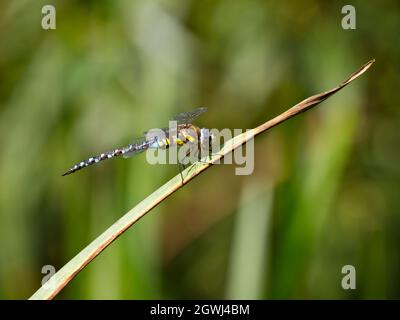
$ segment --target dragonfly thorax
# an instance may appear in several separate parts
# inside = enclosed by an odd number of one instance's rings
[[[173,146],[181,146],[189,143],[193,145],[208,149],[215,137],[208,128],[200,128],[194,125],[190,124],[180,125],[175,128],[164,129],[162,130],[158,129],[149,131],[152,136],[147,139],[154,141],[150,144],[149,148],[154,149],[166,149]]]

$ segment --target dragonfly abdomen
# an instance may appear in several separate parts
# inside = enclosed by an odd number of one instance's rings
[[[114,150],[109,152],[103,153],[97,156],[93,157],[91,157],[76,164],[63,174],[61,175],[64,176],[73,173],[81,169],[104,160],[108,159],[124,154],[124,149],[122,148],[118,148]]]

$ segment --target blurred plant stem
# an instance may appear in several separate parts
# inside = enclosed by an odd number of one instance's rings
[[[228,280],[226,298],[229,299],[261,299],[264,286],[263,276],[267,274],[266,268],[270,247],[269,231],[272,212],[273,192],[272,182],[251,181],[243,186],[239,209],[236,218],[232,244],[231,255],[229,266]]]

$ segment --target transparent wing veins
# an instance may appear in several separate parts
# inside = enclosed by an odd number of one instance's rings
[[[183,112],[174,117],[173,120],[175,120],[179,123],[177,124],[188,124],[190,123],[196,118],[208,110],[206,107],[201,107],[191,111]]]

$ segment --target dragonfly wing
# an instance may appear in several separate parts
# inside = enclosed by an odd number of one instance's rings
[[[144,136],[148,136],[149,135],[153,137],[154,136],[160,136],[161,138],[167,134],[169,130],[169,128],[164,127],[166,128],[154,129],[153,129],[143,132]]]
[[[127,148],[126,150],[123,154],[123,158],[129,158],[135,155],[140,153],[141,152],[145,150],[128,150],[129,146],[125,147]]]
[[[177,124],[186,124],[190,123],[196,118],[208,110],[206,107],[201,107],[194,110],[181,113],[176,116],[175,116],[173,120],[175,120],[179,123]]]
[[[177,115],[172,119],[176,121],[178,125],[185,124],[189,124],[196,118],[208,110],[206,107],[201,107],[191,111],[183,112]],[[162,128],[160,129],[155,129],[158,131],[154,131],[155,133],[160,132],[160,136],[168,134],[170,128]],[[145,137],[150,131],[145,131],[144,133]]]

